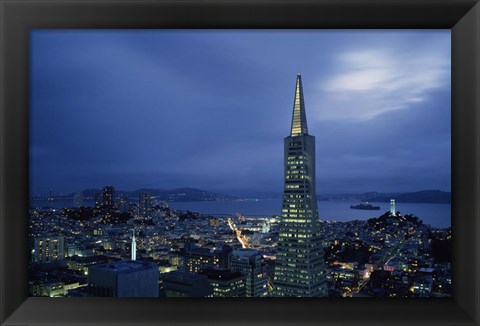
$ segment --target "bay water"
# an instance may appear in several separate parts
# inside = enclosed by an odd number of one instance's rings
[[[265,217],[269,217],[273,215],[281,215],[282,199],[252,199],[250,200],[224,201],[171,202],[167,202],[170,208],[182,210],[187,210],[203,214],[218,215],[234,215],[238,213],[246,216]],[[318,201],[319,216],[321,220],[330,221],[339,221],[344,222],[354,220],[365,220],[382,215],[384,212],[389,211],[390,204],[386,203],[370,202],[374,206],[379,206],[381,210],[363,210],[351,209],[349,205],[355,205],[359,202],[337,201]],[[396,203],[396,210],[404,214],[412,214],[417,216],[426,224],[439,228],[451,227],[451,204],[409,203]],[[73,200],[56,200],[52,202],[54,208],[73,207]],[[31,207],[47,207],[51,204],[46,201],[30,201]],[[93,201],[85,201],[83,205],[90,206],[94,206]]]

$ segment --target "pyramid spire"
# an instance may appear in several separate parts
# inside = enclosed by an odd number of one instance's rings
[[[303,93],[303,89],[302,85],[301,74],[297,74],[295,93],[293,112],[292,119],[291,132],[291,136],[298,136],[304,134],[308,134],[308,130],[306,117],[304,100]]]
[[[280,297],[323,297],[328,296],[328,288],[323,248],[322,230],[318,214],[317,199],[315,183],[316,179],[315,162],[315,137],[308,134],[302,86],[301,76],[297,75],[294,105],[290,136],[284,138],[284,188],[282,208],[279,224],[279,232],[273,284],[273,296]]]

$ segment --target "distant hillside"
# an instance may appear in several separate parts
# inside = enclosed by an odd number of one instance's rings
[[[421,190],[423,191],[404,193],[388,193],[370,192],[359,194],[329,194],[316,196],[320,200],[343,200],[347,201],[370,202],[389,202],[392,198],[398,203],[451,203],[451,193],[438,190]]]
[[[438,190],[422,190],[422,191],[403,193],[391,193],[369,192],[358,194],[351,194],[347,193],[339,194],[326,194],[317,196],[318,200],[339,200],[353,202],[388,202],[392,199],[395,199],[397,203],[451,203],[451,193]],[[246,198],[247,196],[239,196],[239,193],[221,194],[194,188],[179,188],[171,190],[144,188],[132,191],[128,191],[116,190],[116,196],[124,195],[132,199],[138,199],[140,193],[147,192],[161,201],[175,201],[179,202],[194,201],[226,201],[242,199]],[[273,198],[281,198],[281,193],[275,192],[257,192],[254,197],[248,196],[248,198],[266,199]],[[102,192],[102,189],[86,189],[82,191],[84,199],[93,199],[96,193]],[[73,199],[75,192],[67,195],[53,195],[53,199]],[[32,197],[33,200],[46,200],[49,196]]]
[[[404,203],[451,203],[451,192],[445,192],[438,190],[424,190],[416,192],[409,193],[405,193],[399,194],[395,197],[391,197],[397,201],[395,202]],[[369,201],[385,202],[389,202],[391,198],[386,198],[390,196],[378,196],[373,198]]]
[[[238,197],[215,193],[199,189],[191,188],[179,188],[171,190],[145,188],[132,191],[115,190],[115,196],[124,195],[130,198],[139,198],[140,193],[147,192],[154,197],[161,201],[178,201],[176,202],[185,201],[217,201],[234,200],[239,199]],[[84,198],[93,198],[95,194],[103,191],[100,189],[87,189],[82,191]],[[66,196],[72,197],[76,194],[72,193]]]

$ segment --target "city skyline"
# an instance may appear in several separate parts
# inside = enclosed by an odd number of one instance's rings
[[[372,211],[363,218],[346,221],[320,220],[317,193],[316,162],[323,160],[323,155],[316,155],[316,135],[309,131],[301,73],[297,73],[289,135],[284,137],[283,156],[283,196],[280,215],[273,209],[266,215],[248,216],[243,209],[231,215],[223,207],[221,213],[209,213],[199,206],[193,210],[176,209],[170,205],[177,196],[168,196],[168,202],[159,200],[147,191],[138,192],[138,202],[121,193],[118,197],[114,186],[107,186],[93,195],[95,206],[83,205],[84,194],[76,193],[71,203],[60,201],[61,206],[55,208],[53,196],[49,196],[47,206],[32,199],[29,213],[30,276],[28,286],[30,295],[42,297],[281,297],[450,297],[452,292],[451,261],[452,227],[436,228],[418,216],[421,208],[401,213],[390,196],[390,209],[382,214],[379,207],[363,203],[349,208]],[[186,191],[178,194],[179,198],[189,201]],[[443,212],[449,212],[451,205],[442,205]],[[436,209],[429,205],[425,207],[430,214]],[[245,202],[264,203],[259,199]],[[225,203],[234,204],[236,200],[226,200]],[[164,158],[174,154],[165,152]],[[211,203],[223,203],[220,199]],[[342,202],[343,209],[349,204]]]
[[[120,189],[156,188],[165,189],[192,187],[218,192],[245,189],[276,191],[282,187],[282,142],[277,140],[285,137],[283,126],[288,123],[292,91],[292,76],[300,72],[308,82],[305,90],[311,133],[323,140],[317,144],[317,185],[317,193],[377,191],[395,192],[431,189],[450,190],[450,31],[218,31],[60,31],[38,30],[32,32],[31,69],[31,137],[30,142],[31,194],[47,193],[51,187],[57,192],[69,192],[111,184]]]

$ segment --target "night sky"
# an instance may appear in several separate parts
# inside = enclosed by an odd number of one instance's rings
[[[281,193],[283,186],[283,138],[288,136],[291,121],[296,73],[302,74],[309,134],[316,136],[317,172],[317,194],[367,191],[398,192],[431,189],[450,191],[451,126],[450,85],[450,30],[406,31],[298,31],[132,30],[36,30],[31,33],[30,159],[32,195],[67,193],[109,184],[123,190],[146,188],[168,189],[190,187],[225,193],[268,191]]]

